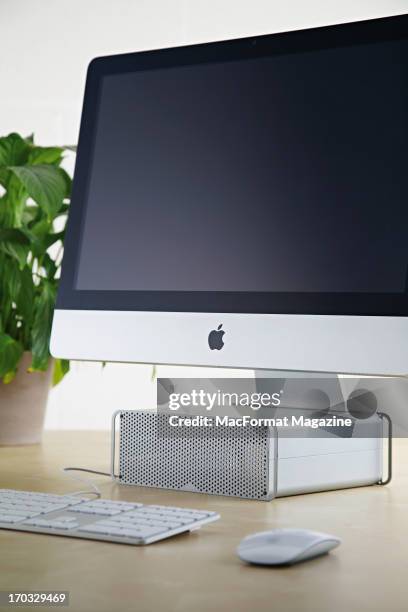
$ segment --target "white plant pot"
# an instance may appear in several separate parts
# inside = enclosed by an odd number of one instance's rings
[[[31,353],[25,352],[21,361],[17,374],[11,383],[5,384],[0,381],[0,445],[24,445],[37,444],[41,442],[45,413],[52,376],[53,366],[52,360],[47,371],[30,373],[27,371],[31,363]]]

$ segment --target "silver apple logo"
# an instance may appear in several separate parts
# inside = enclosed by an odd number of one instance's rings
[[[221,330],[223,324],[220,324],[217,329],[212,330],[209,334],[208,339],[209,348],[212,350],[217,349],[215,350],[220,350],[223,348],[224,344],[223,337],[225,333],[222,329]]]

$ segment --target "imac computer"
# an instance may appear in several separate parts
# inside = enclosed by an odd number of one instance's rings
[[[390,18],[220,42],[98,58],[92,61],[88,71],[61,281],[54,318],[51,346],[53,355],[74,359],[370,374],[408,373],[408,15]]]

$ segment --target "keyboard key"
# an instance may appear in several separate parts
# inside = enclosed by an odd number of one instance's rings
[[[107,528],[110,527],[114,527],[121,528],[123,524],[118,522],[119,521],[114,521],[114,519],[107,519],[105,520],[100,520],[93,524],[94,525]]]
[[[65,509],[69,507],[68,504],[47,504],[41,511],[42,513],[55,512],[55,511]]]
[[[66,530],[78,528],[80,526],[78,522],[71,522],[48,519],[31,519],[33,520],[24,521],[23,525],[30,525],[36,527],[41,527],[51,529],[62,529]]]
[[[172,517],[172,519],[176,522],[178,522],[183,525],[189,524],[195,522],[191,519],[190,519],[183,517],[177,516]]]
[[[133,503],[123,502],[119,502],[107,500],[98,500],[98,504],[102,505],[105,507],[111,508],[111,507],[120,509],[123,511],[131,510],[142,507],[143,505],[144,504]]]
[[[74,524],[79,525],[79,523],[76,517],[61,515],[63,516],[58,516],[53,519],[49,519],[52,521],[56,521],[59,523]]]
[[[26,510],[19,509],[15,506],[10,505],[6,504],[0,504],[0,512],[4,512],[4,514],[8,514],[10,512],[11,514],[20,515],[24,515],[26,514]]]
[[[190,521],[199,520],[201,520],[209,516],[205,513],[188,513],[188,514],[183,512],[183,513],[176,514],[176,512],[174,515],[176,518],[181,517],[179,518],[184,518]]]
[[[179,527],[183,525],[179,522],[173,521],[167,519],[163,519],[163,524],[169,528],[170,529],[178,528]]]
[[[107,527],[107,533],[108,535],[117,536],[119,535],[120,537],[123,533],[123,529],[117,527],[109,526],[111,527]]]
[[[142,520],[136,519],[138,520],[128,521],[123,521],[116,523],[116,524],[122,528],[144,527],[148,527],[153,526],[148,521]]]
[[[139,528],[126,529],[122,530],[122,534],[125,537],[135,537],[146,538],[161,534],[169,530],[166,527],[166,529],[155,527],[143,527]]]
[[[140,510],[133,510],[135,511],[130,511],[123,513],[122,512],[122,516],[131,517],[136,517],[149,516],[153,517],[158,515],[150,514],[148,512]]]
[[[99,525],[89,525],[87,526],[79,527],[78,532],[101,534],[108,534],[109,530],[110,527],[103,526]]]
[[[23,525],[28,525],[42,527],[48,527],[52,526],[52,522],[50,521],[51,520],[34,518],[29,520],[24,521]]]
[[[141,532],[131,528],[126,528],[128,529],[123,529],[116,533],[109,533],[109,535],[114,535],[123,537],[132,538],[142,539],[142,537]]]
[[[8,510],[10,511],[3,510],[0,514],[2,513],[2,514],[14,516],[19,517],[23,519],[32,518],[36,516],[39,516],[39,513],[35,512],[21,511]]]
[[[79,523],[70,523],[63,521],[59,521],[55,520],[57,521],[52,522],[51,527],[57,529],[62,529],[66,530],[73,529],[79,527]]]
[[[109,509],[90,507],[74,506],[73,508],[69,507],[67,511],[69,512],[89,514],[104,515],[109,516],[113,516],[120,513],[122,511],[118,510]]]
[[[160,505],[148,505],[150,506],[146,506],[150,509],[155,509],[163,511],[167,513],[173,511],[179,511],[177,512],[184,511],[184,510],[189,511],[189,509],[185,509],[181,507],[166,506]]]
[[[149,526],[156,527],[163,527],[168,528],[167,524],[165,520],[148,519],[146,522]],[[179,523],[178,523],[179,525],[181,524]]]
[[[12,515],[1,515],[0,513],[0,523],[17,523],[24,520],[25,517]]]
[[[109,535],[117,536],[118,535],[122,535],[123,531],[122,529],[116,526],[110,525],[102,525],[96,524],[92,525],[84,526],[78,529],[79,532],[98,533],[103,533]]]

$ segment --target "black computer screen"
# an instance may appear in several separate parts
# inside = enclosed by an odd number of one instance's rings
[[[287,292],[353,292],[396,293],[405,291],[408,260],[408,41],[382,42],[235,61],[217,62],[108,75],[102,79],[76,286],[80,290]]]

